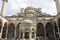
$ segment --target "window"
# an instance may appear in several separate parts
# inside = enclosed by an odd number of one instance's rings
[[[32,38],[34,38],[34,32],[32,32]]]
[[[27,32],[25,32],[25,39],[28,39],[29,37],[29,33]]]

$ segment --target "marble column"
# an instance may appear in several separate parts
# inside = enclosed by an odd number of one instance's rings
[[[16,25],[15,27],[15,31],[14,36],[15,40],[16,40]]]
[[[22,39],[24,40],[25,38],[24,39],[25,33],[23,31],[23,38]]]
[[[0,40],[2,40],[2,36],[3,28],[2,26],[0,36]]]
[[[32,38],[32,34],[33,33],[29,32],[29,40],[33,39]]]
[[[36,32],[34,32],[34,36],[35,34],[34,39],[35,40],[36,40]]]
[[[2,37],[3,28],[4,26],[4,22],[2,22],[2,26],[0,36],[0,40]]]
[[[57,26],[58,32],[59,34],[59,27],[57,22]]]
[[[5,40],[7,40],[8,28],[8,24],[7,27],[6,32],[6,36]]]
[[[54,38],[56,40],[55,29],[54,30],[55,25],[53,23],[53,26]]]
[[[19,30],[19,40],[21,39],[21,32]]]
[[[46,25],[44,23],[44,39],[47,40],[45,39],[46,37]]]

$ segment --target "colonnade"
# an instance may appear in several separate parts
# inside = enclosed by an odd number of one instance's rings
[[[25,31],[20,31],[20,24],[19,24],[15,27],[16,26],[12,23],[9,24],[9,26],[6,22],[5,24],[2,31],[2,39],[11,40],[26,40],[24,39],[29,40],[35,39],[34,40],[36,39],[34,38],[36,33],[33,31],[33,32],[29,30],[29,32]]]
[[[34,38],[36,39],[37,37],[44,37],[45,35],[44,31],[44,27],[43,23],[38,22],[40,23],[37,24],[36,31],[37,32],[24,32],[26,31],[23,32],[19,30],[20,28],[19,24],[20,25],[19,23],[16,27],[13,23],[8,24],[6,23],[5,22],[4,27],[2,27],[3,28],[2,32],[2,36],[0,36],[4,39],[7,38],[8,40],[11,39],[9,40],[15,39],[13,40],[17,39],[15,40],[19,39],[23,40],[21,39],[25,40],[23,39],[29,39],[30,40]],[[53,39],[51,40],[60,38],[60,19],[58,19],[57,23],[55,22],[47,22],[46,25],[45,29],[46,27],[45,31],[46,29],[45,33],[46,31],[46,37],[49,37],[49,39]],[[0,27],[1,28],[2,24],[0,21]],[[0,29],[0,31],[2,30]],[[36,38],[35,37],[36,34]]]

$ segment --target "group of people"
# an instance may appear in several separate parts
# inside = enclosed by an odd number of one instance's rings
[[[54,40],[54,38],[51,38],[46,36],[45,38],[41,38],[37,37],[36,40]]]

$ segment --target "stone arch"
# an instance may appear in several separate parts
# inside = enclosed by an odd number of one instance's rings
[[[16,39],[19,39],[20,34],[19,36],[20,30],[19,32],[21,23],[18,23],[16,27]]]
[[[44,28],[43,24],[39,22],[37,25],[36,33],[37,31],[36,35],[37,37],[44,36]]]
[[[6,36],[7,24],[7,22],[5,22],[2,33],[2,38],[5,38]]]
[[[46,25],[46,36],[50,39],[54,38],[53,28],[53,24],[50,22],[49,21]]]
[[[10,40],[14,39],[15,27],[14,23],[10,23],[8,26],[8,32],[7,36],[8,40],[10,39]]]
[[[1,33],[2,24],[2,20],[0,18],[0,31]]]
[[[60,18],[58,18],[58,22],[59,32],[60,30]]]

